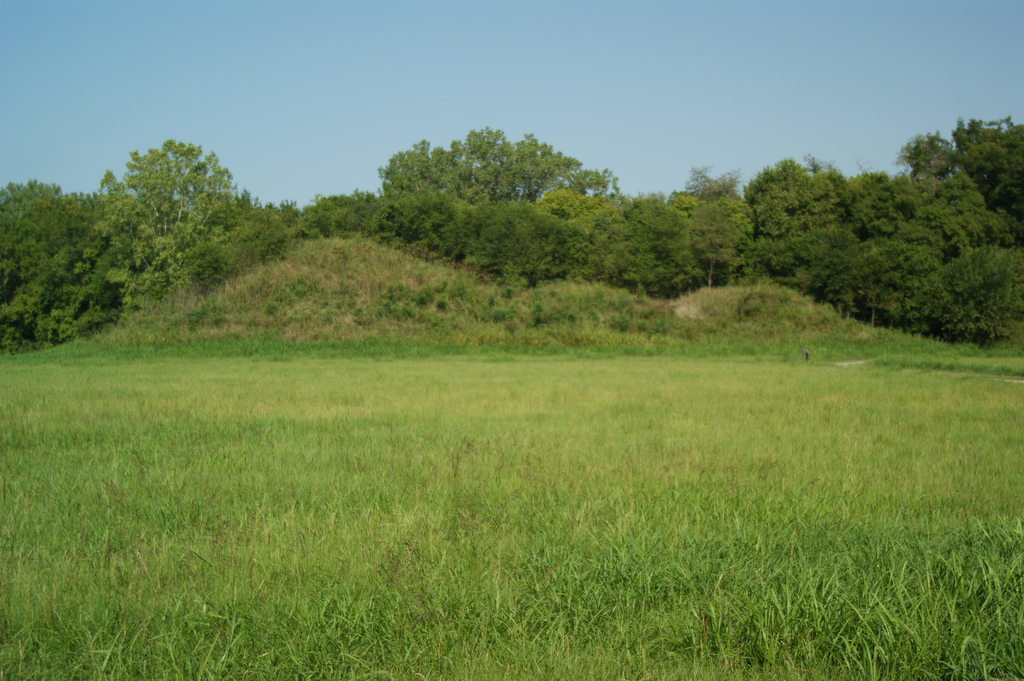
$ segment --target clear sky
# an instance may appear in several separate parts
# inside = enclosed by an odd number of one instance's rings
[[[913,135],[938,131],[947,137],[959,118],[1024,120],[1024,1],[863,0],[662,2],[649,0],[572,2],[380,0],[361,2],[268,1],[0,0],[0,186],[35,179],[72,191],[95,192],[106,169],[121,177],[130,151],[157,147],[169,137],[215,152],[240,186],[266,202],[295,201],[302,207],[316,196],[379,188],[378,170],[395,153],[423,139],[443,145],[485,126],[503,130],[513,141],[530,132],[587,167],[613,170],[626,194],[681,190],[694,166],[713,166],[716,173],[739,169],[745,180],[782,158],[812,155],[854,175],[860,168],[893,172],[896,153]]]

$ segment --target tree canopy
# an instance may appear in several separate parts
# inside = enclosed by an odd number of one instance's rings
[[[426,140],[392,156],[387,165],[379,169],[384,197],[421,192],[445,193],[472,204],[500,201],[516,201],[535,202],[550,190],[565,188],[583,194],[605,196],[618,192],[617,180],[608,169],[599,171],[584,169],[581,162],[554,150],[551,145],[540,142],[531,134],[516,142],[508,141],[503,131],[488,128],[470,131],[464,141],[453,140],[448,148],[434,147]]]
[[[97,194],[64,194],[59,186],[33,180],[0,188],[0,352],[58,343],[93,332],[128,311],[181,291],[197,296],[253,264],[281,257],[295,240],[361,232],[428,258],[442,257],[514,286],[564,279],[606,283],[651,296],[672,297],[699,287],[771,279],[833,306],[844,315],[944,339],[985,344],[1009,338],[1024,341],[1024,128],[1008,119],[958,121],[949,140],[938,133],[914,136],[897,155],[903,173],[866,172],[847,178],[830,164],[806,155],[802,164],[789,157],[763,169],[743,186],[738,170],[714,176],[709,166],[693,168],[681,191],[623,197],[611,172],[591,170],[529,134],[515,142],[487,127],[441,148],[424,141],[394,155],[380,171],[380,191],[318,197],[302,209],[293,202],[263,205],[246,191],[239,193],[217,156],[196,145],[170,140],[144,153],[132,152],[121,179],[108,171]]]
[[[188,283],[192,276],[187,263],[208,258],[212,248],[224,240],[224,214],[234,195],[231,172],[221,166],[215,153],[203,155],[201,147],[167,139],[160,149],[150,149],[144,156],[137,151],[131,152],[126,172],[119,182],[109,170],[101,183],[104,215],[101,228],[121,254],[121,266],[111,271],[112,279],[125,284],[125,297],[130,304],[136,304],[145,296],[162,297],[175,287]]]

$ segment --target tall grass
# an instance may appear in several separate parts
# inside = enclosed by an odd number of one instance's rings
[[[813,346],[821,357],[858,355],[880,344],[904,346],[909,353],[931,345],[921,340],[843,319],[832,309],[782,287],[769,284],[702,290],[671,301],[634,296],[623,290],[593,283],[557,282],[530,288],[441,263],[429,262],[358,236],[300,243],[284,260],[256,268],[207,295],[184,292],[134,313],[96,340],[100,343],[118,345],[175,345],[207,341],[262,340],[364,343],[381,340],[467,346],[492,345],[516,347],[628,347],[651,351],[686,347],[709,354],[748,352],[747,348],[796,349]]]
[[[447,353],[328,351],[242,357],[163,350],[134,356],[73,346],[53,354],[7,358],[0,365],[0,678],[34,678],[1012,678],[1024,676],[1024,466],[1024,393],[1014,384],[866,365],[846,368],[763,357],[708,358]]]

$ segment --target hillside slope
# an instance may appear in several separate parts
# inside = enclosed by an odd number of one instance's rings
[[[126,344],[180,343],[205,340],[265,337],[297,341],[343,340],[381,338],[456,344],[674,346],[698,341],[712,343],[800,343],[815,338],[864,343],[890,336],[889,332],[840,318],[835,311],[783,287],[767,284],[699,290],[675,300],[651,299],[597,283],[555,282],[533,288],[511,286],[452,263],[429,261],[358,236],[300,242],[283,260],[257,267],[207,293],[183,292],[131,314],[96,340],[101,343]]]

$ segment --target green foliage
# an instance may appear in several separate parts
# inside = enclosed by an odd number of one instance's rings
[[[861,241],[878,238],[890,237],[914,219],[925,199],[918,185],[914,184],[908,177],[902,176],[894,178],[883,172],[868,172],[851,178],[849,183],[850,189],[849,226]]]
[[[567,221],[578,219],[592,219],[596,214],[610,212],[614,210],[613,206],[603,197],[586,195],[570,189],[555,189],[545,193],[543,197],[536,204],[538,208],[554,216]]]
[[[1024,532],[1020,523],[1019,385],[928,372],[915,365],[837,367],[770,356],[734,358],[592,350],[427,347],[376,340],[340,346],[255,341],[105,350],[81,343],[35,356],[0,358],[0,538],[0,670],[22,679],[140,678],[596,678],[804,680],[885,678],[1008,679],[1024,677]]]
[[[957,257],[972,248],[988,245],[1000,247],[1012,245],[1012,237],[1008,230],[1006,220],[986,209],[984,199],[973,182],[963,173],[958,172],[937,187],[933,198],[925,203],[917,213],[917,220],[924,226],[939,236],[943,244],[943,253],[947,260]]]
[[[214,153],[203,156],[201,147],[168,139],[160,149],[150,149],[145,156],[136,151],[131,153],[126,172],[120,182],[109,170],[101,183],[104,218],[100,227],[115,248],[120,265],[110,271],[111,280],[124,286],[126,305],[139,306],[145,298],[161,299],[174,289],[188,284],[192,280],[186,264],[190,251],[201,244],[222,242],[225,238],[224,222],[234,193],[230,172],[221,166]]]
[[[717,177],[711,176],[711,166],[691,168],[690,176],[685,187],[685,192],[702,203],[735,202],[742,200],[740,183],[741,175],[739,170],[730,171]]]
[[[265,262],[281,257],[287,250],[301,228],[299,224],[299,215],[293,206],[283,206],[279,208],[270,205],[263,208],[251,207],[240,216],[230,232],[228,245],[233,254],[233,260],[240,265],[246,265],[256,262]],[[221,246],[218,242],[210,246]],[[229,266],[225,265],[225,275]]]
[[[806,258],[801,275],[806,278],[805,290],[818,300],[832,305],[842,314],[849,316],[853,311],[854,300],[859,282],[864,280],[863,264],[858,248],[859,242],[849,230],[841,228],[819,230],[806,236],[801,248]]]
[[[184,257],[184,267],[187,273],[189,281],[203,289],[208,290],[214,285],[218,284],[225,280],[228,274],[231,261],[227,246],[221,242],[201,241],[188,250]]]
[[[964,341],[987,345],[1009,333],[1011,326],[1023,312],[1019,265],[1011,251],[988,246],[969,250],[943,267],[938,276],[934,296],[934,313],[939,333],[943,338],[956,342]]]
[[[312,203],[302,210],[302,220],[303,230],[306,235],[327,237],[338,236],[352,232],[367,231],[371,228],[375,215],[381,204],[377,196],[371,193],[357,190],[350,195],[317,196]]]
[[[908,177],[915,183],[921,183],[933,191],[945,180],[955,172],[952,145],[937,132],[915,136],[902,148],[897,158],[897,162],[906,169]]]
[[[774,166],[764,169],[749,182],[744,191],[745,198],[750,208],[754,234],[758,238],[784,239],[793,236],[800,236],[818,230],[838,227],[843,217],[847,200],[847,182],[839,172],[828,168],[814,174],[792,159],[785,159]]]
[[[515,143],[509,141],[501,130],[484,129],[470,131],[464,141],[454,140],[448,149],[433,147],[425,139],[411,149],[394,154],[386,166],[379,169],[384,197],[427,192],[448,194],[472,204],[500,201],[516,201],[535,202],[547,191],[564,187],[581,194],[607,195],[617,191],[616,179],[607,169],[602,171],[586,170],[578,160],[564,155],[529,134]]]
[[[730,272],[736,261],[737,247],[740,240],[740,229],[735,218],[735,213],[726,201],[696,206],[692,214],[692,247],[695,258],[707,275],[707,286],[711,286],[715,283],[716,267],[720,284],[728,281]]]
[[[985,200],[986,207],[1009,221],[1009,230],[1015,234],[1017,245],[1024,246],[1024,126],[1012,122],[1011,117],[1002,120],[987,122],[972,120],[965,124],[961,119],[952,134],[955,151],[952,155],[954,162],[975,184]]]
[[[696,286],[701,279],[701,273],[693,256],[689,223],[684,215],[657,194],[629,199],[622,212],[623,223],[607,237],[608,261],[602,265],[609,283],[626,287],[633,291],[665,298],[673,297]]]
[[[121,297],[119,288],[108,281],[106,275],[112,264],[106,240],[96,231],[98,216],[94,198],[78,195],[64,196],[59,187],[31,182],[24,185],[10,184],[0,191],[0,351],[7,352],[59,343],[93,332],[118,316]]]
[[[670,197],[672,206],[688,219],[693,217],[694,211],[701,205],[701,201],[687,193],[675,193]]]
[[[401,242],[409,244],[421,244],[452,258],[463,259],[470,250],[474,233],[472,227],[466,225],[463,216],[464,211],[450,195],[434,192],[420,192],[412,194],[396,195],[382,201],[371,222],[371,230],[386,242]]]
[[[570,270],[579,269],[581,262],[574,262],[570,244],[576,230],[571,224],[531,205],[510,203],[495,203],[477,207],[468,214],[468,231],[475,235],[472,253],[467,257],[468,261],[509,281],[523,280],[530,286],[535,286],[541,281],[564,278]]]
[[[803,166],[792,159],[785,159],[757,174],[744,188],[744,197],[751,209],[755,237],[779,240],[794,237],[799,237],[810,231],[836,225],[837,217],[831,197],[821,196],[820,186],[815,183],[814,176]]]

